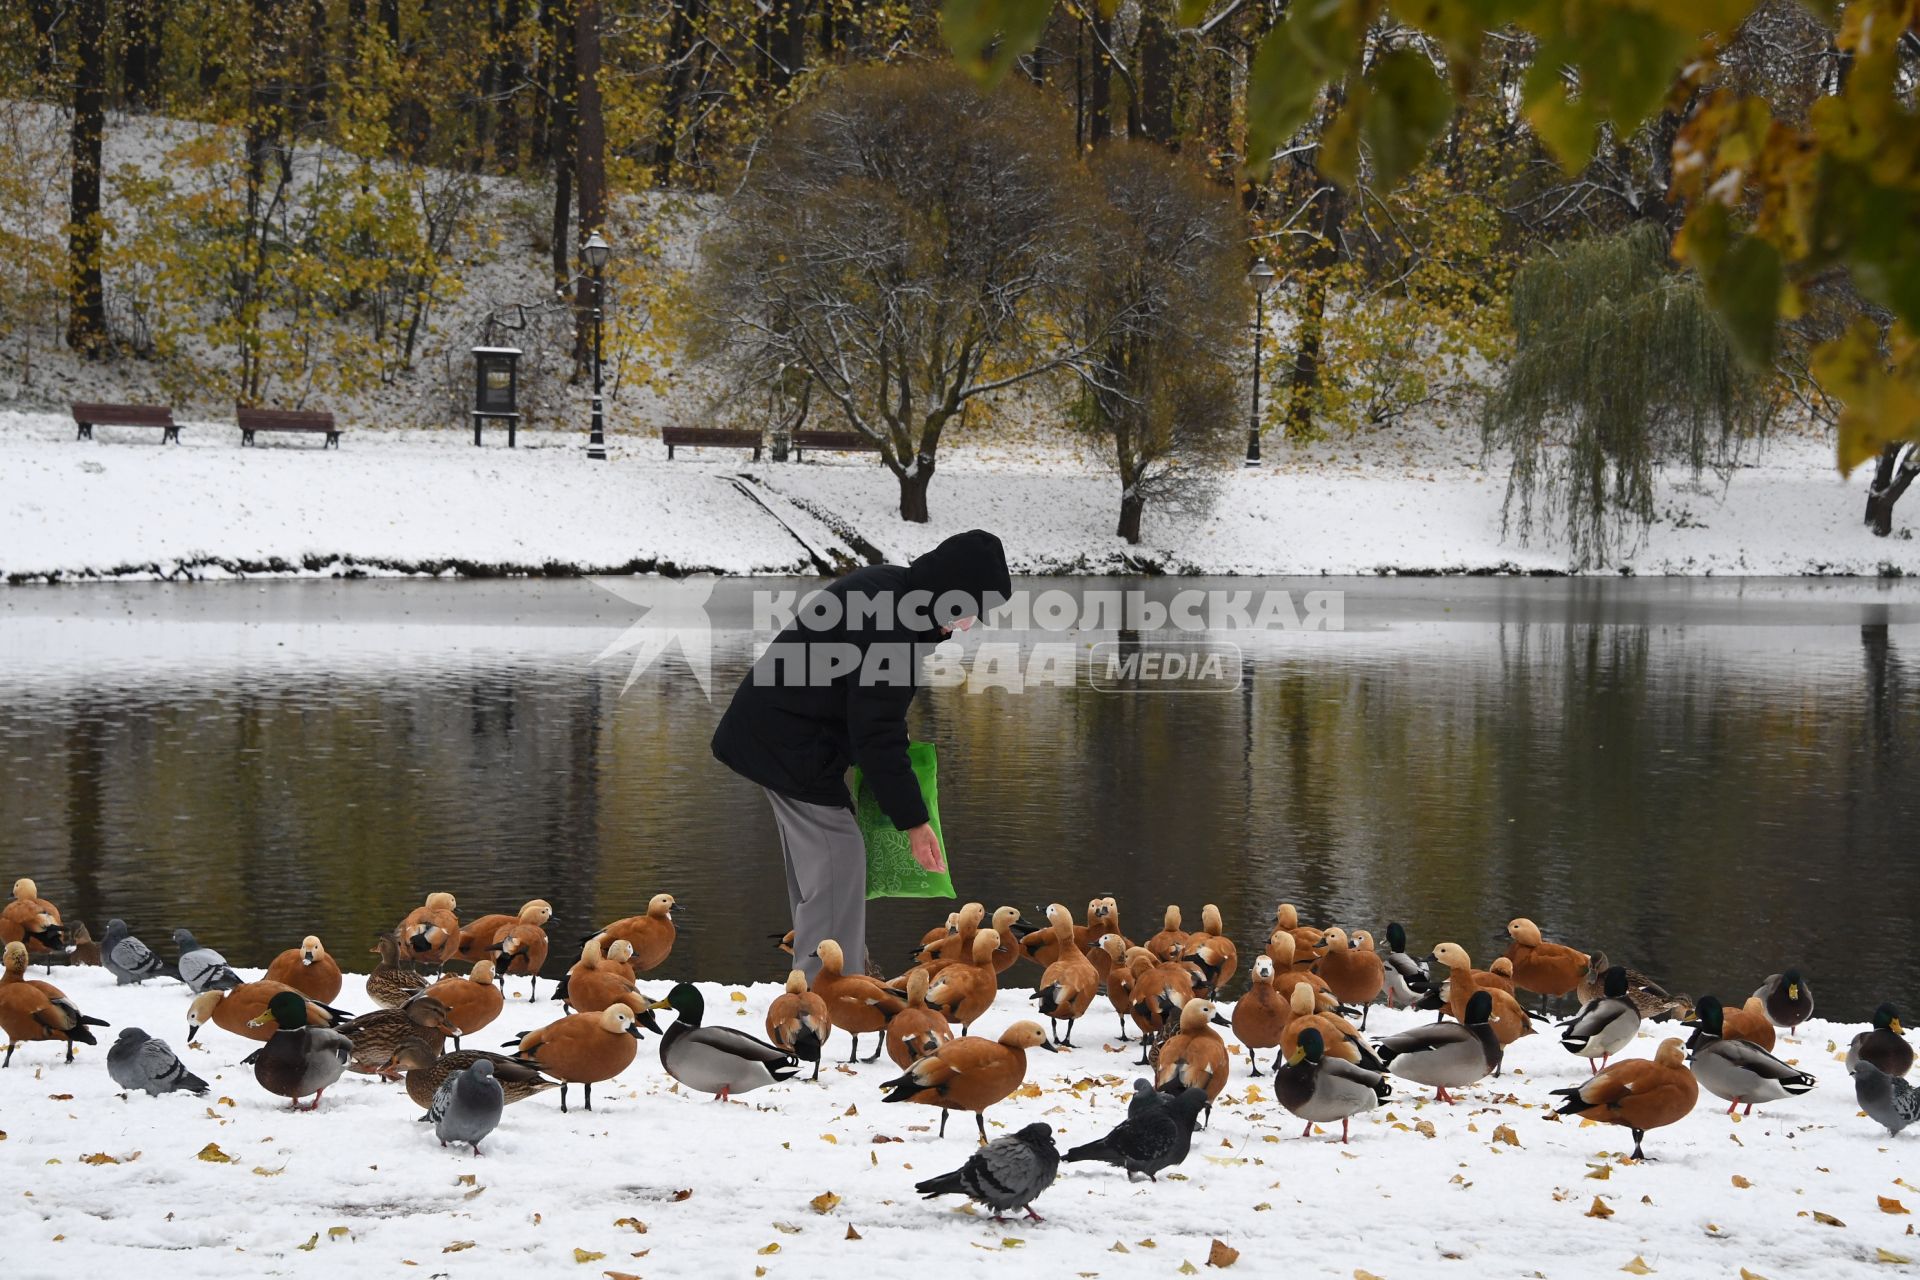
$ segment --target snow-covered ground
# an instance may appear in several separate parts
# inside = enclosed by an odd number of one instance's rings
[[[677,1089],[660,1068],[652,1035],[630,1069],[595,1092],[595,1112],[561,1115],[554,1093],[512,1106],[480,1158],[438,1145],[399,1085],[350,1076],[327,1094],[317,1114],[291,1114],[237,1062],[255,1046],[210,1026],[187,1048],[185,989],[170,981],[117,989],[105,971],[56,969],[52,976],[87,1013],[164,1036],[213,1087],[209,1096],[121,1097],[103,1068],[113,1029],[66,1067],[54,1045],[24,1045],[0,1077],[1,1154],[16,1177],[2,1213],[11,1275],[103,1275],[141,1267],[161,1276],[396,1275],[836,1276],[971,1273],[980,1250],[1030,1276],[1188,1275],[1205,1267],[1214,1239],[1239,1252],[1239,1272],[1380,1277],[1615,1276],[1639,1259],[1655,1274],[1770,1277],[1899,1274],[1920,1252],[1906,1209],[1920,1207],[1920,1162],[1911,1134],[1894,1140],[1857,1112],[1840,1057],[1852,1028],[1812,1022],[1781,1053],[1821,1079],[1812,1094],[1729,1119],[1707,1094],[1686,1121],[1648,1136],[1649,1164],[1622,1163],[1632,1141],[1624,1130],[1555,1118],[1547,1091],[1586,1078],[1586,1065],[1540,1034],[1511,1049],[1507,1075],[1445,1107],[1406,1087],[1355,1126],[1352,1144],[1306,1139],[1236,1047],[1228,1090],[1185,1166],[1150,1186],[1102,1165],[1070,1164],[1036,1206],[1046,1220],[997,1226],[948,1199],[922,1203],[912,1183],[959,1166],[975,1145],[964,1114],[938,1139],[932,1110],[882,1103],[879,1084],[897,1073],[887,1060],[758,1091],[729,1106]],[[1108,1040],[1116,1025],[1103,1000],[1068,1053],[1031,1055],[1030,1088],[988,1113],[990,1134],[1046,1120],[1063,1147],[1095,1138],[1123,1114],[1136,1050]],[[710,1018],[759,1033],[773,984],[705,988]],[[553,1015],[544,987],[537,1008],[519,998],[469,1045],[490,1046]],[[993,1036],[1032,1006],[1010,989],[974,1030]],[[1375,1008],[1371,1031],[1392,1030],[1413,1019]],[[350,979],[339,1005],[370,1009],[358,979]],[[1646,1033],[1631,1052],[1649,1056],[1657,1040]]]
[[[1063,445],[1019,447],[991,440],[951,442],[931,489],[932,522],[913,526],[897,519],[897,482],[873,462],[853,455],[797,464],[751,463],[744,451],[685,451],[671,463],[655,438],[617,437],[611,462],[587,461],[578,436],[531,432],[520,450],[477,449],[458,431],[350,429],[337,452],[303,439],[242,450],[231,422],[188,422],[180,446],[159,447],[153,431],[101,428],[95,442],[75,442],[71,422],[58,414],[0,411],[0,576],[17,582],[66,577],[283,572],[807,572],[867,544],[898,560],[957,530],[981,525],[1001,533],[1016,573],[1104,573],[1138,569],[1227,574],[1555,571],[1568,567],[1566,548],[1543,536],[1524,546],[1501,532],[1504,467],[1484,465],[1463,433],[1426,429],[1410,449],[1402,437],[1269,450],[1269,465],[1233,473],[1213,510],[1191,520],[1149,511],[1144,544],[1132,548],[1113,535],[1118,493],[1114,479]],[[1838,480],[1825,441],[1786,436],[1723,484],[1674,476],[1661,486],[1658,521],[1624,566],[1637,574],[1920,574],[1920,546],[1903,536],[1877,540],[1859,523],[1866,477]]]

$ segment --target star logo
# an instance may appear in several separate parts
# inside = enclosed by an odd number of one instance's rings
[[[712,577],[680,578],[644,578],[596,580],[603,589],[640,608],[643,614],[593,660],[596,664],[618,654],[633,651],[632,662],[621,690],[623,694],[669,650],[677,646],[705,696],[711,701],[711,624],[705,608],[716,583]]]

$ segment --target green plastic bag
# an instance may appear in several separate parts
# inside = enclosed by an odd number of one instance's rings
[[[884,812],[857,765],[851,773],[856,820],[865,841],[867,861],[867,898],[955,898],[949,871],[928,872],[913,858],[908,833],[898,830]],[[945,849],[938,806],[936,752],[933,743],[909,742],[908,753],[933,830]]]

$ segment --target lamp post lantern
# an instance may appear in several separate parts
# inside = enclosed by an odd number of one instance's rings
[[[611,255],[611,247],[596,228],[582,246],[582,254],[591,274],[594,288],[593,325],[593,374],[591,425],[587,453],[590,460],[606,460],[603,395],[603,353],[602,340],[604,309],[604,270]]]
[[[1252,378],[1252,397],[1249,436],[1245,464],[1250,467],[1261,465],[1260,438],[1260,402],[1261,372],[1264,332],[1264,296],[1274,282],[1277,273],[1263,257],[1256,260],[1247,276],[1256,297],[1256,313]]]

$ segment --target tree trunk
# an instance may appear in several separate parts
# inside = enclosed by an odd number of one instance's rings
[[[521,52],[520,33],[523,17],[522,0],[504,0],[500,21],[502,40],[494,78],[498,96],[495,127],[494,150],[496,164],[502,171],[510,174],[518,171],[521,140],[520,93],[526,74]]]
[[[578,194],[578,241],[583,244],[590,234],[604,223],[606,207],[605,162],[605,136],[599,82],[601,59],[600,22],[601,0],[578,0],[575,25],[576,113],[574,136],[574,164]],[[587,363],[592,327],[587,321],[594,303],[594,281],[583,270],[576,287],[574,360],[577,368]]]
[[[703,13],[703,0],[675,0],[668,36],[667,58],[670,69],[662,118],[654,149],[654,164],[656,184],[663,187],[669,185],[678,147],[680,119],[694,80],[694,42],[695,28]],[[825,11],[830,14],[834,6],[830,4]]]
[[[101,162],[105,112],[105,52],[106,0],[78,0],[74,7],[76,61],[72,94],[69,260],[70,304],[66,341],[70,347],[90,356],[100,353],[106,340],[102,275]]]
[[[1866,500],[1865,522],[1877,537],[1888,537],[1892,531],[1894,507],[1920,473],[1920,447],[1894,443],[1884,447],[1876,465],[1875,474]],[[1906,454],[1904,462],[1899,459],[1904,448]]]
[[[765,51],[765,79],[776,88],[785,88],[803,68],[806,24],[805,0],[773,0],[766,17],[763,44]]]
[[[166,0],[130,0],[124,11],[125,45],[123,64],[124,97],[128,105],[150,111],[158,105],[160,64]]]
[[[933,459],[918,458],[903,471],[897,473],[900,490],[900,516],[904,521],[926,524],[930,519],[927,494],[935,469]]]
[[[60,16],[61,8],[57,0],[31,0],[31,18],[36,34],[34,57],[35,72],[45,88],[51,89],[58,57],[58,42],[56,32],[56,24]]]
[[[1307,282],[1298,329],[1298,344],[1289,382],[1289,395],[1285,431],[1288,439],[1298,441],[1310,438],[1313,428],[1313,393],[1317,389],[1328,273],[1340,258],[1338,237],[1344,210],[1344,195],[1340,187],[1329,184],[1317,198],[1321,205],[1320,234],[1307,262]]]
[[[326,0],[308,0],[308,28],[305,54],[304,115],[310,123],[320,123],[325,118],[330,78],[328,54],[328,10]]]
[[[1139,123],[1142,136],[1172,150],[1178,147],[1174,106],[1174,66],[1177,50],[1165,7],[1166,0],[1148,0],[1142,7],[1135,62],[1139,79]]]
[[[1137,493],[1125,491],[1121,500],[1119,521],[1116,533],[1130,545],[1137,545],[1141,539],[1141,524],[1145,506],[1145,499]]]
[[[1113,37],[1112,19],[1102,16],[1096,5],[1090,19],[1092,38],[1089,54],[1091,60],[1089,101],[1088,142],[1096,147],[1110,137],[1112,122],[1112,92],[1113,64],[1109,51]]]
[[[551,260],[556,291],[564,291],[571,276],[573,256],[569,251],[570,212],[574,179],[576,75],[573,48],[574,22],[569,12],[556,13],[554,84],[549,143],[552,152],[555,177],[554,200],[551,228]]]

